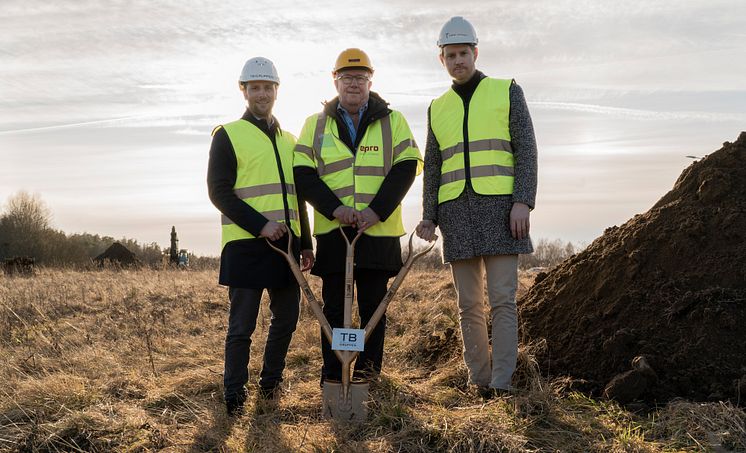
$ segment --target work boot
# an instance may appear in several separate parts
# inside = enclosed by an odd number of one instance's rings
[[[486,401],[491,399],[495,397],[496,393],[495,394],[495,389],[488,386],[480,385],[476,385],[476,391],[480,398]]]
[[[227,414],[232,417],[239,416],[243,414],[244,405],[246,401],[247,397],[245,391],[237,393],[225,396],[225,400]]]
[[[504,389],[489,387],[490,386],[477,385],[476,390],[480,397],[485,401],[498,398],[507,398],[512,397],[513,391],[509,389]]]

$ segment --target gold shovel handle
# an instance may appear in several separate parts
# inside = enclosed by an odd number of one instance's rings
[[[354,248],[356,243],[362,235],[363,231],[359,230],[354,238],[350,241],[344,231],[341,224],[339,230],[346,244],[345,279],[345,292],[344,301],[343,324],[343,328],[351,328],[352,324],[352,307],[354,296]],[[349,403],[350,370],[351,364],[358,354],[356,351],[339,351],[342,358],[340,360],[342,367],[342,390],[345,404]]]
[[[413,240],[414,232],[411,232],[409,239],[407,258],[403,266],[389,288],[365,327],[365,340],[367,340],[384,314],[389,304],[398,290],[415,261],[432,250],[436,243],[436,241],[419,253],[413,254]]]
[[[343,328],[351,328],[352,320],[352,306],[354,298],[354,248],[356,243],[362,235],[362,231],[358,230],[356,236],[350,241],[344,231],[342,225],[339,226],[340,233],[346,244],[345,277],[344,313],[343,324]]]
[[[321,306],[312,291],[299,266],[292,253],[292,235],[288,236],[288,247],[287,252],[273,245],[269,239],[264,238],[270,247],[280,254],[284,256],[308,303],[314,315],[320,323],[322,331],[330,344],[334,341],[331,327],[323,313]],[[337,354],[338,358],[342,360],[340,354]],[[334,352],[338,353],[339,351]]]

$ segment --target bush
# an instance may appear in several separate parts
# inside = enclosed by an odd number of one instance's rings
[[[545,238],[540,238],[534,244],[534,253],[519,256],[519,268],[524,270],[536,267],[543,267],[547,268],[555,266],[567,258],[580,251],[582,247],[569,242],[564,243],[559,239],[550,240]]]
[[[550,240],[545,238],[541,238],[534,243],[534,253],[519,256],[519,269],[524,270],[537,267],[542,267],[546,268],[555,266],[567,258],[580,251],[583,248],[570,242],[565,243],[559,239]],[[446,266],[442,261],[442,255],[440,247],[436,246],[431,252],[422,257],[416,262],[414,267],[421,269],[440,269]],[[428,245],[420,243],[414,245],[414,254],[423,251]],[[403,246],[403,259],[406,259],[406,246]]]

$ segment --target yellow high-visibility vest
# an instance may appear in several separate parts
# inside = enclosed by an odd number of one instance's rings
[[[514,160],[509,129],[510,98],[509,91],[512,79],[501,79],[485,78],[480,81],[469,103],[467,114],[462,99],[452,88],[431,103],[430,110],[430,125],[439,145],[442,159],[440,188],[438,194],[438,202],[442,203],[457,198],[464,190],[466,177],[464,152],[465,148],[464,144],[468,143],[470,179],[474,192],[485,195],[505,195],[513,193],[514,171]]]
[[[297,139],[285,130],[274,135],[285,181],[283,186],[273,144],[269,137],[252,123],[243,119],[222,125],[228,135],[237,161],[236,180],[233,189],[237,196],[269,220],[287,224],[296,236],[300,236],[299,210],[293,175],[293,148]],[[230,241],[255,238],[256,237],[236,224],[226,216],[222,214],[222,248]],[[285,200],[287,200],[287,214],[285,208]],[[213,130],[213,135],[220,127]]]
[[[406,160],[418,160],[417,175],[421,173],[423,164],[421,155],[406,121],[399,111],[392,111],[389,115],[375,121],[368,126],[354,154],[339,137],[338,124],[333,120],[329,120],[324,112],[310,116],[306,120],[295,148],[294,167],[306,166],[314,168],[322,180],[337,196],[344,205],[359,210],[365,209],[376,195],[385,177],[393,165]],[[400,204],[387,219],[366,230],[364,234],[372,236],[399,237],[405,234]],[[330,220],[314,209],[314,235],[327,233],[339,227],[339,223],[336,219]]]

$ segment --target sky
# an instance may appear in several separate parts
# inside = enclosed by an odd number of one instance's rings
[[[21,189],[41,197],[53,213],[52,226],[68,233],[86,232],[169,246],[171,225],[176,225],[181,246],[203,256],[220,254],[220,220],[207,195],[205,178],[212,128],[240,117],[246,105],[235,83],[245,60],[258,55],[272,59],[282,80],[274,112],[284,129],[298,135],[304,119],[336,95],[329,72],[340,50],[355,46],[367,51],[376,69],[372,88],[405,115],[423,152],[426,134],[426,113],[429,102],[450,87],[450,79],[438,60],[436,42],[441,25],[451,16],[462,15],[474,24],[479,38],[478,68],[490,76],[515,79],[524,90],[534,124],[539,153],[539,183],[536,207],[531,216],[531,237],[589,243],[609,227],[647,210],[672,187],[679,174],[696,158],[711,153],[746,129],[746,3],[741,0],[637,1],[410,1],[330,2],[165,1],[3,0],[0,4],[0,178],[0,204]],[[403,202],[405,226],[410,231],[421,218],[421,181],[419,177]]]

